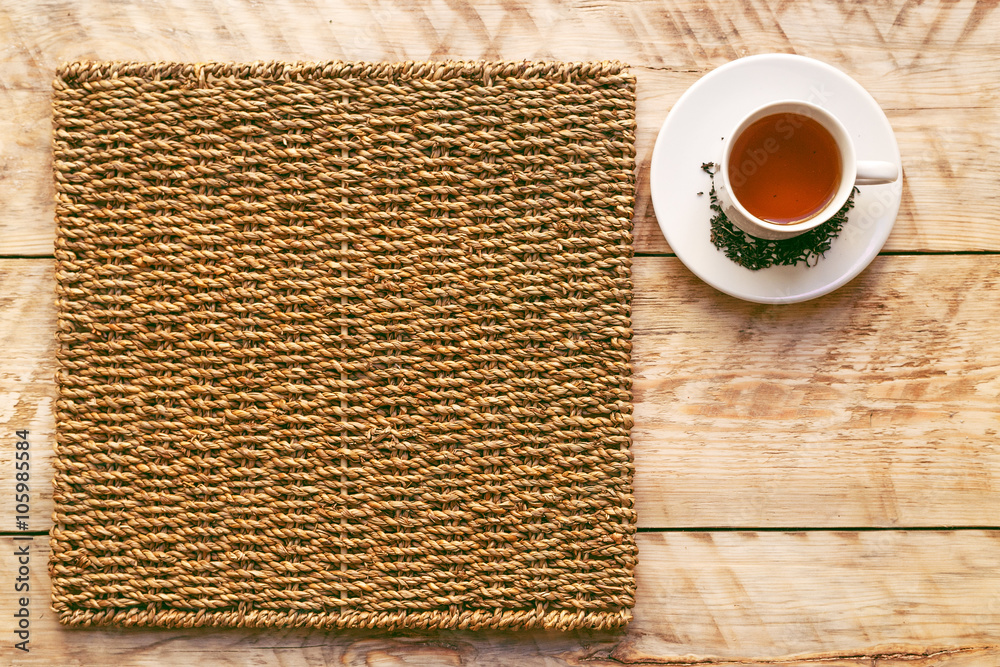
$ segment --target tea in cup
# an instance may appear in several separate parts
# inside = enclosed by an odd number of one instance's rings
[[[716,185],[722,210],[732,223],[752,236],[774,240],[794,237],[820,225],[835,215],[846,203],[855,185],[889,183],[898,179],[898,166],[892,162],[857,161],[854,143],[841,122],[829,112],[809,102],[787,100],[768,104],[749,113],[726,138],[720,168],[721,182]]]

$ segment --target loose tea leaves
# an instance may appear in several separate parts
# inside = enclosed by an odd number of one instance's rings
[[[702,163],[701,168],[712,177],[712,185],[709,192],[711,208],[715,214],[711,221],[711,241],[716,248],[724,252],[729,259],[744,267],[754,271],[777,265],[793,266],[803,262],[808,266],[815,266],[830,248],[834,239],[838,236],[854,203],[854,196],[859,190],[855,187],[844,206],[827,222],[799,236],[782,240],[770,240],[754,237],[744,232],[728,220],[718,201],[714,183],[715,163]]]

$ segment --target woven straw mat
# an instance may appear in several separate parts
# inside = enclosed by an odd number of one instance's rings
[[[630,325],[634,143],[634,79],[617,63],[202,64],[78,63],[62,67],[54,84],[59,362],[54,526],[50,566],[54,610],[70,625],[281,626],[408,628],[611,628],[630,621],[636,558],[631,459]]]

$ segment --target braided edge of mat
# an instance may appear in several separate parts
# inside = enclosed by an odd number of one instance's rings
[[[628,64],[618,61],[403,61],[394,63],[354,61],[293,62],[281,61],[184,63],[131,61],[81,61],[66,63],[56,69],[53,90],[75,85],[87,87],[91,84],[129,77],[190,80],[198,86],[209,85],[214,78],[255,79],[266,81],[298,81],[314,79],[366,79],[423,78],[434,80],[457,78],[489,80],[506,77],[542,78],[554,81],[608,83],[605,78],[614,78],[629,85],[633,103],[635,99],[635,76],[628,71]],[[172,611],[144,612],[135,610],[89,611],[57,609],[53,606],[61,625],[81,628],[105,626],[183,628],[210,627],[252,628],[295,627],[326,629],[495,630],[530,630],[537,629],[567,631],[578,629],[609,630],[627,626],[633,618],[632,609],[570,612],[563,610],[545,612],[521,610],[440,612],[410,612],[380,613],[349,611],[297,613],[293,611],[209,612]],[[57,529],[49,541],[56,542]]]
[[[57,68],[55,83],[84,84],[123,77],[139,77],[157,79],[190,79],[205,83],[214,78],[229,78],[292,81],[345,78],[391,79],[400,77],[438,80],[452,78],[500,78],[507,77],[561,79],[568,81],[599,81],[606,77],[622,77],[634,84],[635,76],[627,72],[628,64],[617,61],[581,62],[535,61],[447,61],[353,62],[343,61],[305,62],[261,61],[249,63],[224,62],[186,63],[126,61],[78,61],[64,64]]]
[[[205,627],[236,628],[285,628],[409,630],[547,630],[569,631],[578,629],[609,630],[625,627],[632,619],[632,610],[605,612],[577,612],[557,611],[543,612],[505,610],[493,613],[480,611],[452,613],[431,612],[373,613],[367,612],[305,613],[260,611],[244,613],[230,612],[87,612],[77,611],[59,618],[61,624],[79,628],[112,626],[125,627],[198,628]]]

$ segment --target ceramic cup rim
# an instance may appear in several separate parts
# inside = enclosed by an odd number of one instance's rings
[[[857,161],[853,141],[843,124],[829,111],[813,103],[801,100],[787,99],[769,102],[756,108],[745,115],[726,138],[720,167],[723,185],[728,194],[729,203],[749,222],[769,231],[780,233],[801,233],[825,223],[843,207],[854,188],[857,176]],[[826,206],[810,216],[791,223],[776,223],[754,216],[740,203],[733,192],[730,179],[729,160],[737,138],[754,122],[762,118],[781,113],[797,113],[817,121],[833,136],[841,159],[841,172],[837,191]]]

